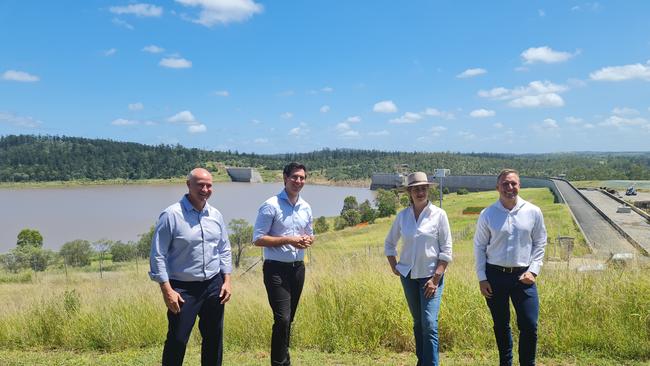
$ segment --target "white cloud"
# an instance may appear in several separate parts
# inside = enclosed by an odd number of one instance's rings
[[[458,134],[460,137],[466,140],[472,140],[476,139],[476,135],[473,133],[466,131],[460,131]]]
[[[406,124],[415,123],[422,119],[422,117],[420,114],[411,112],[405,112],[401,117],[389,120],[389,123],[398,124]]]
[[[135,111],[142,110],[144,107],[143,103],[139,102],[134,103],[128,104],[128,109],[132,111]]]
[[[331,109],[329,105],[324,105],[320,107],[320,112],[322,113],[326,113],[330,111]]]
[[[159,63],[159,65],[164,67],[171,68],[191,68],[192,66],[192,62],[183,58],[175,57],[170,57],[168,58],[163,58]]]
[[[564,99],[558,94],[569,89],[563,85],[554,84],[548,81],[534,81],[523,87],[517,87],[513,89],[507,89],[502,87],[494,88],[487,91],[481,89],[478,93],[479,96],[495,100],[510,100],[508,105],[512,107],[519,108],[552,107],[560,107],[564,105]]]
[[[246,21],[254,15],[263,11],[263,5],[259,4],[252,0],[176,0],[176,2],[189,7],[197,7],[201,8],[198,18],[191,19],[187,19],[193,22],[207,27],[211,27],[218,24],[224,25],[229,23]]]
[[[350,129],[351,129],[351,127],[348,123],[344,122],[340,122],[342,123],[338,123],[335,128],[336,128],[337,131],[341,132],[346,131]]]
[[[154,45],[150,45],[143,47],[142,51],[145,52],[156,54],[156,53],[160,53],[164,52],[164,48]]]
[[[284,119],[291,119],[293,117],[293,113],[289,112],[285,112],[281,114],[280,117]]]
[[[624,107],[617,107],[612,110],[612,114],[619,115],[638,115],[640,114],[638,110],[632,108]]]
[[[473,77],[487,73],[488,72],[484,69],[480,68],[472,68],[464,71],[456,76],[458,78],[469,78]]]
[[[346,131],[341,134],[340,133],[340,137],[349,138],[355,138],[360,136],[359,132],[354,130],[350,130]]]
[[[37,128],[41,126],[42,122],[33,118],[28,116],[18,116],[12,113],[0,111],[0,123],[6,123],[17,127],[32,128]]]
[[[114,55],[117,51],[117,49],[116,48],[113,48],[103,51],[103,54],[106,56],[110,56]]]
[[[26,72],[13,70],[6,70],[2,75],[2,79],[10,81],[27,82],[36,82],[40,80],[38,76],[30,74]]]
[[[504,128],[504,124],[499,122],[495,123],[493,125],[494,128],[500,129]]]
[[[128,126],[135,125],[139,124],[139,121],[135,120],[130,120],[122,118],[120,118],[113,120],[111,123],[111,125],[118,126]]]
[[[368,135],[371,136],[386,136],[390,135],[388,131],[386,130],[381,130],[379,131],[374,131],[368,132]]]
[[[601,126],[623,128],[621,127],[634,126],[643,125],[649,122],[645,119],[640,117],[632,118],[627,118],[615,115],[609,117],[604,121],[598,124]]]
[[[223,97],[227,97],[231,95],[230,94],[229,91],[225,90],[219,90],[221,91],[216,91],[215,90],[214,95]]]
[[[173,123],[198,124],[196,123],[198,123],[195,117],[189,110],[185,110],[185,111],[178,112],[177,114],[168,118],[167,121]]]
[[[397,107],[392,100],[384,100],[386,101],[381,101],[375,104],[373,108],[374,113],[375,112],[382,113],[394,113],[398,111]]]
[[[327,87],[327,86],[321,89],[322,92],[329,93],[333,92],[335,90],[331,87]]]
[[[557,123],[557,121],[551,118],[545,118],[542,123],[542,127],[548,129],[555,129],[559,128],[559,125]]]
[[[112,13],[120,15],[126,14],[133,15],[140,17],[160,17],[163,13],[163,8],[155,5],[143,3],[136,4],[132,4],[125,6],[113,6],[108,9]]]
[[[569,116],[564,119],[567,123],[572,124],[579,124],[583,122],[583,119],[581,118],[576,117],[572,116]]]
[[[198,133],[203,133],[207,131],[207,129],[206,125],[202,124],[196,124],[194,125],[189,125],[187,129],[189,133],[195,134]]]
[[[470,112],[470,116],[474,118],[484,118],[491,117],[496,115],[496,112],[492,110],[480,109]]]
[[[437,109],[428,107],[422,113],[421,111],[421,115],[437,117],[441,117],[447,119],[454,119],[454,114],[450,112],[445,111],[441,111]]]
[[[359,132],[355,130],[353,130],[348,122],[342,122],[337,124],[335,128],[338,133],[339,133],[339,137],[348,138],[355,138],[360,136]],[[350,119],[349,117],[348,120]]]
[[[300,126],[298,127],[293,128],[289,131],[288,135],[293,136],[303,136],[305,135],[310,131],[303,126]]]
[[[117,18],[114,18],[111,20],[114,25],[125,28],[131,30],[135,29],[134,28],[132,25],[125,21],[121,19]]]
[[[521,56],[526,64],[530,64],[539,62],[548,63],[557,63],[566,61],[573,57],[574,55],[568,52],[556,51],[547,46],[540,47],[536,47],[530,48],[522,52]]]
[[[346,122],[351,123],[358,123],[362,120],[360,116],[351,116],[346,119]]]
[[[545,94],[530,96],[526,96],[519,98],[510,101],[508,105],[515,108],[526,108],[549,107],[560,107],[564,105],[564,100],[560,95],[553,93]]]
[[[254,141],[254,143],[260,144],[264,144],[268,143],[269,140],[266,138],[256,138]]]
[[[590,79],[598,81],[621,81],[637,79],[648,81],[650,81],[650,59],[645,65],[639,63],[620,66],[613,66],[601,68],[600,70],[590,73]]]
[[[447,129],[447,128],[443,126],[433,126],[428,130],[432,136],[436,136],[434,137],[440,136],[440,134],[448,130]]]

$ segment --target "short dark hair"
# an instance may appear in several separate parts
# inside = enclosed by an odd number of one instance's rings
[[[518,171],[514,169],[507,168],[502,170],[501,171],[497,177],[497,186],[501,180],[506,176],[513,173],[517,175],[517,177],[519,177],[519,173]]]
[[[305,166],[303,164],[296,162],[291,162],[285,166],[283,170],[283,174],[285,177],[289,177],[295,170],[303,170],[307,175],[307,170]]]

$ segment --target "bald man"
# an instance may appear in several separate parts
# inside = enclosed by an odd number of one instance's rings
[[[162,365],[182,365],[188,340],[197,316],[199,317],[199,329],[202,337],[201,362],[202,366],[222,364],[222,350],[224,305],[231,297],[230,275],[231,271],[231,248],[223,217],[217,209],[209,205],[208,200],[212,192],[212,176],[206,169],[196,168],[189,173],[186,182],[189,191],[181,200],[165,209],[159,217],[153,236],[150,257],[150,278],[159,283],[163,298],[167,308],[168,330],[163,352]]]

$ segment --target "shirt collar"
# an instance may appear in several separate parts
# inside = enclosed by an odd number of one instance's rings
[[[523,205],[527,203],[524,199],[518,196],[517,197],[517,201],[515,205],[512,209],[513,210],[508,210],[508,209],[504,207],[500,199],[496,202],[498,202],[498,207],[503,210],[507,212],[514,212],[520,209]]]
[[[284,200],[291,204],[287,193],[285,189],[282,189],[282,190],[278,195],[279,198]],[[300,195],[298,195],[298,198],[296,202],[295,206],[299,206],[302,202],[303,201]]]
[[[190,201],[189,198],[188,194],[185,194],[181,200],[181,202],[180,200],[181,205],[185,211],[194,211],[203,213],[207,213],[209,205],[206,201],[206,203],[201,211],[196,210]]]

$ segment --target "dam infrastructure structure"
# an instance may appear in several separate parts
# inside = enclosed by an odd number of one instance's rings
[[[647,256],[649,248],[647,244],[650,240],[650,224],[645,218],[633,211],[629,213],[617,213],[617,207],[621,204],[597,190],[579,190],[565,180],[559,179],[552,179],[567,204],[594,255],[598,257],[610,257],[618,253],[628,253],[633,254],[640,253]],[[633,227],[638,225],[639,229]]]
[[[406,174],[398,173],[373,173],[371,179],[371,183],[370,190],[385,189],[392,189],[404,187],[406,184]]]
[[[258,183],[262,183],[263,180],[259,172],[254,168],[250,168],[246,167],[242,168],[236,167],[230,167],[226,169],[227,173],[230,177],[232,182],[241,182]]]

